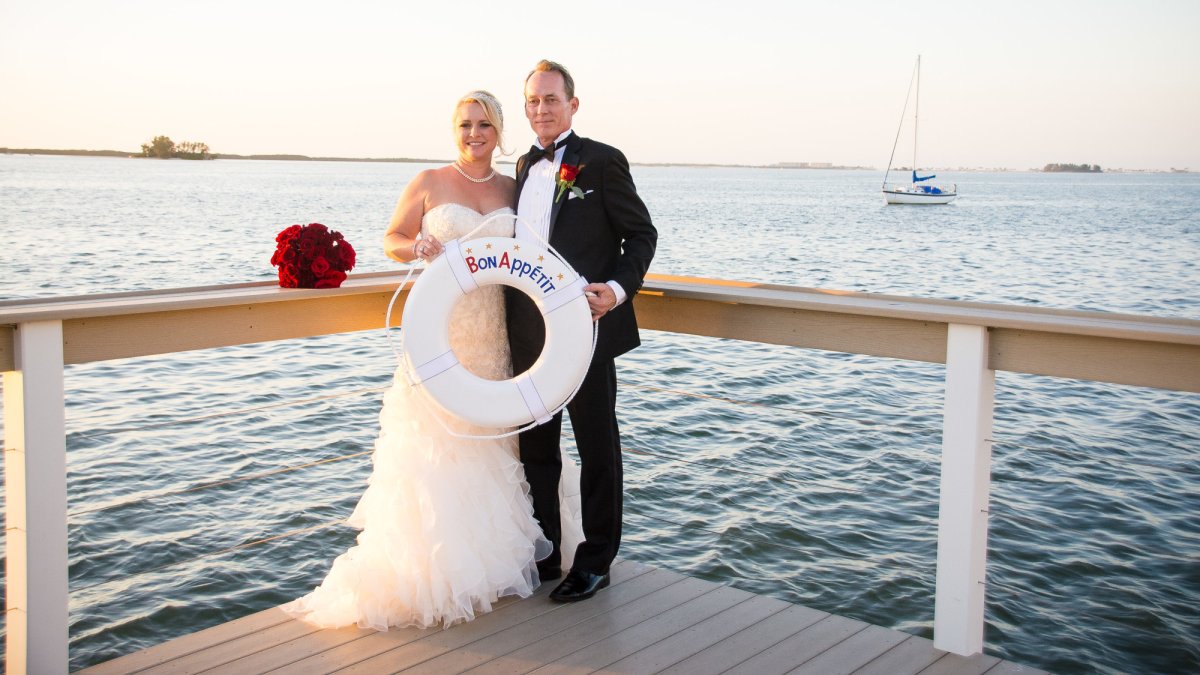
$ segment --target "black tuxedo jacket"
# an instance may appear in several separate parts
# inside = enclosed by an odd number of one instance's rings
[[[549,243],[590,283],[616,281],[625,291],[628,299],[600,319],[595,358],[614,358],[640,345],[632,298],[641,286],[656,249],[657,233],[645,204],[637,194],[626,157],[615,148],[572,133],[566,139],[562,165],[580,167],[574,186],[585,193],[584,198],[571,198],[569,190],[552,204]],[[544,341],[544,327],[540,318],[528,316],[531,302],[521,304],[509,288],[509,333],[515,349],[534,349],[534,359]],[[517,189],[513,204],[514,212],[529,170],[528,158],[522,156],[517,163]]]

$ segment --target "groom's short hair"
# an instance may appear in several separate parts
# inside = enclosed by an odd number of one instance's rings
[[[527,76],[525,82],[536,72],[556,72],[560,73],[564,81],[564,87],[566,96],[568,100],[575,98],[575,89],[573,79],[569,72],[562,64],[544,59],[537,63]]]

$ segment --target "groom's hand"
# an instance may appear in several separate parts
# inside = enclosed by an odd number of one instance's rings
[[[617,303],[617,298],[615,293],[611,287],[606,283],[592,283],[584,286],[584,291],[589,303],[589,307],[593,321],[597,321],[609,311],[615,307]]]

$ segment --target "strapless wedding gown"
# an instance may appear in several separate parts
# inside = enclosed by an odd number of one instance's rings
[[[369,484],[347,523],[362,530],[355,545],[335,559],[326,579],[312,592],[282,607],[290,615],[321,627],[359,626],[383,631],[392,626],[449,626],[488,611],[501,595],[529,596],[539,584],[535,562],[549,554],[550,547],[534,517],[522,466],[518,458],[516,436],[493,440],[462,439],[446,432],[492,435],[497,430],[476,428],[441,413],[419,388],[410,386],[399,368],[384,398]],[[512,376],[505,322],[503,286],[485,286],[461,298],[451,314],[450,343],[461,363],[481,378],[502,379]],[[508,207],[485,215],[456,203],[431,208],[423,217],[422,230],[444,242],[467,235],[493,216],[513,213]],[[562,553],[566,569],[582,534],[579,522],[578,468],[564,456]],[[513,236],[512,218],[495,218],[475,236]]]

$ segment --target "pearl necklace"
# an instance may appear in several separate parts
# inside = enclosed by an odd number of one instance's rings
[[[475,183],[483,183],[489,181],[497,174],[493,167],[488,175],[482,178],[475,178],[466,173],[459,165],[456,161],[452,165],[463,177]]]

